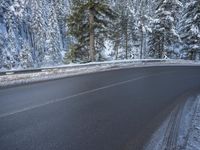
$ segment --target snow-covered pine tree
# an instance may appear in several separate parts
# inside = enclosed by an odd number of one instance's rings
[[[186,4],[185,9],[183,13],[183,17],[181,21],[181,28],[180,30],[181,38],[183,42],[183,47],[182,52],[186,52],[189,58],[190,59],[195,60],[195,59],[199,60],[200,58],[200,1],[198,0],[193,0]]]
[[[45,21],[45,17],[43,9],[44,8],[46,7],[43,7],[43,0],[29,0],[31,1],[30,5],[32,9],[31,19],[30,23],[31,29],[31,38],[34,50],[33,57],[35,62],[34,63],[38,66],[36,67],[40,67],[43,63],[45,51],[45,43],[46,29],[47,29]]]
[[[176,25],[178,18],[179,11],[182,6],[182,3],[178,0],[162,0],[162,2],[159,2],[156,10],[155,13],[156,18],[152,21],[152,32],[149,43],[150,49],[150,55],[156,58],[163,58],[164,55],[170,53],[175,52],[175,50],[173,46],[175,43],[180,41],[179,35],[177,33],[176,29]]]
[[[4,46],[5,40],[2,33],[0,31],[0,70],[3,66],[3,60],[4,62],[3,57],[4,52],[3,54],[4,49]]]
[[[76,62],[74,58],[85,61],[92,60],[104,60],[104,52],[109,49],[111,53],[113,59],[138,58],[145,55],[146,50],[151,52],[153,57],[161,58],[165,52],[170,56],[174,53],[176,49],[180,49],[187,54],[190,59],[199,59],[199,0],[111,0],[26,0],[2,0],[0,3],[0,29],[2,32],[3,40],[0,40],[0,46],[0,68],[7,68],[18,67],[19,62],[19,58],[24,48],[24,42],[31,45],[25,47],[30,47],[31,53],[33,57],[33,63],[35,68],[45,64],[48,56],[53,62],[47,65],[59,63],[57,60],[63,61],[57,57],[57,50],[66,50],[66,60],[71,59]],[[108,17],[113,8],[119,16],[113,21]],[[185,8],[182,13],[181,22],[178,21],[179,15],[180,2],[182,2]],[[49,16],[53,4],[56,17],[53,13]],[[179,45],[179,37],[177,31],[181,35],[182,43]],[[147,27],[151,27],[152,32],[146,32],[151,30]],[[104,48],[105,44],[110,45]],[[152,20],[151,24],[148,20]],[[176,57],[177,52],[174,56]]]
[[[68,13],[70,8],[69,9],[69,4],[64,1],[66,0],[54,0],[54,6],[57,18],[60,31],[60,34],[62,38],[61,37],[62,43],[62,47],[64,50],[67,46],[66,43],[67,45],[66,36],[67,30],[67,26],[66,22],[67,16]]]
[[[117,60],[119,57],[119,48],[121,47],[122,37],[121,39],[122,35],[122,33],[121,26],[122,28],[121,24],[122,26],[121,21],[120,15],[117,5],[116,7],[115,5],[114,10],[119,13],[119,17],[117,18],[113,24],[113,27],[111,31],[112,32],[111,35],[111,39],[113,43],[114,56],[114,60],[115,59]]]
[[[140,58],[138,57],[144,58],[147,47],[148,33],[149,30],[148,25],[150,18],[149,16],[152,16],[152,9],[151,7],[153,2],[150,0],[116,0],[115,2],[111,2],[115,4],[114,9],[114,10],[118,12],[119,16],[114,23],[116,25],[112,28],[116,30],[112,32],[115,33],[115,37],[121,37],[119,38],[114,38],[114,49],[117,56],[118,54],[121,59],[122,58]],[[119,55],[118,53],[118,48],[120,48],[120,53],[121,53],[121,50],[123,50],[122,52],[125,53],[124,57],[120,54]]]
[[[138,12],[137,12],[135,17],[137,18],[137,27],[136,31],[138,35],[140,46],[140,59],[142,59],[148,57],[148,45],[149,33],[151,33],[151,28],[149,28],[149,24],[153,16],[154,16],[153,11],[153,5],[154,1],[150,0],[140,0],[142,1],[138,1]]]
[[[19,55],[20,62],[20,66],[25,69],[33,67],[33,66],[32,51],[30,46],[28,42],[29,41],[25,41],[23,45],[22,44],[22,48]]]
[[[24,17],[23,16],[23,14],[25,7],[25,5],[26,1],[22,0],[14,0],[13,6],[15,13],[16,16],[20,18]]]
[[[8,61],[10,64],[9,63],[10,68],[9,69],[13,68],[17,68],[19,65],[19,54],[16,48],[17,48],[17,43],[16,45],[17,41],[16,43],[16,37],[14,32],[12,28],[11,27],[8,31],[7,46],[7,55]]]
[[[94,61],[100,58],[95,58],[99,56],[97,56],[97,52],[100,53],[99,51],[101,47],[104,47],[104,43],[102,41],[103,36],[104,38],[108,36],[107,33],[109,27],[112,22],[110,21],[114,19],[116,15],[106,2],[106,0],[84,0],[86,1],[80,0],[74,0],[74,6],[72,10],[72,12],[68,18],[68,20],[69,34],[73,36],[76,40],[74,45],[73,46],[73,52],[75,53],[75,57],[79,58],[83,60],[84,58],[87,60]]]
[[[14,13],[15,12],[14,9],[13,5],[11,5],[6,12],[4,16],[5,21],[7,29],[6,42],[6,46],[8,46],[4,49],[8,52],[5,53],[4,51],[5,56],[4,58],[8,60],[4,60],[7,64],[3,66],[7,66],[8,69],[15,68],[17,68],[19,66],[18,49],[16,34],[17,34],[16,19],[16,17]]]
[[[46,34],[46,47],[44,61],[44,65],[57,65],[62,62],[61,50],[62,48],[62,42],[59,27],[57,19],[57,16],[55,12],[55,7],[54,9],[53,3],[50,3],[50,9],[48,15],[48,22]]]
[[[118,17],[117,18],[113,24],[114,24],[113,29],[111,35],[113,35],[114,48],[115,54],[115,58],[121,57],[126,59],[130,58],[131,45],[130,44],[131,39],[132,25],[135,25],[131,21],[132,18],[130,10],[129,11],[128,6],[129,4],[127,0],[117,0],[113,9],[118,13]],[[118,56],[119,54],[119,48],[125,49],[124,50],[124,55]]]

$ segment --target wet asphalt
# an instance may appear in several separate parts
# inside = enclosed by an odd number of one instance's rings
[[[157,127],[152,126],[156,118],[175,103],[177,97],[194,88],[200,87],[200,67],[196,66],[191,67],[185,66],[179,66],[161,67],[130,68],[82,75],[55,80],[6,88],[0,89],[0,150],[118,150],[141,149],[150,133]]]

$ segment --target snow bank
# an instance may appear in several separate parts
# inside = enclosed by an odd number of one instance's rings
[[[189,98],[184,104],[182,108],[177,111],[174,109],[173,111],[160,127],[152,136],[148,143],[145,147],[144,149],[147,150],[163,150],[167,149],[184,150],[200,150],[200,95],[196,97],[194,96]],[[177,120],[175,122],[169,121],[176,116],[175,120]],[[176,112],[176,114],[173,113]],[[176,115],[179,114],[181,115]]]
[[[104,62],[99,62],[84,64],[75,64],[63,65],[52,68],[53,67],[41,68],[40,70],[41,72],[30,73],[26,73],[14,74],[16,70],[14,70],[6,72],[8,74],[0,76],[0,87],[5,87],[15,85],[30,83],[43,81],[61,78],[77,75],[91,73],[96,72],[105,71],[123,68],[140,67],[159,66],[159,65],[163,66],[167,65],[175,65],[173,64],[180,65],[195,65],[193,64],[199,65],[199,63],[198,62],[178,60],[160,60],[150,59],[146,60],[123,60]]]

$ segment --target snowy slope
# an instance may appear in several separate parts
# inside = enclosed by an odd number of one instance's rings
[[[193,96],[189,98],[186,102],[184,102],[175,108],[168,117],[152,136],[152,137],[144,149],[147,150],[196,150],[200,150],[200,95],[196,96]]]

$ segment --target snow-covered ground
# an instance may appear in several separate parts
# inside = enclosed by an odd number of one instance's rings
[[[54,68],[51,67],[47,68],[43,68],[42,72],[32,73],[17,74],[13,74],[15,70],[13,70],[6,75],[4,75],[0,76],[0,87],[10,86],[15,85],[30,83],[43,81],[47,80],[60,78],[67,77],[75,75],[85,74],[89,73],[98,72],[116,69],[134,67],[156,66],[163,65],[163,66],[168,65],[175,65],[173,64],[180,65],[200,65],[200,63],[198,62],[191,61],[177,60],[159,60],[149,59],[147,60],[121,60],[105,62],[99,62],[84,64],[73,64],[58,66]]]
[[[188,100],[179,105],[173,110],[169,116],[157,130],[152,136],[151,140],[147,144],[144,149],[147,150],[200,150],[200,95],[196,96],[195,96],[188,98]]]

